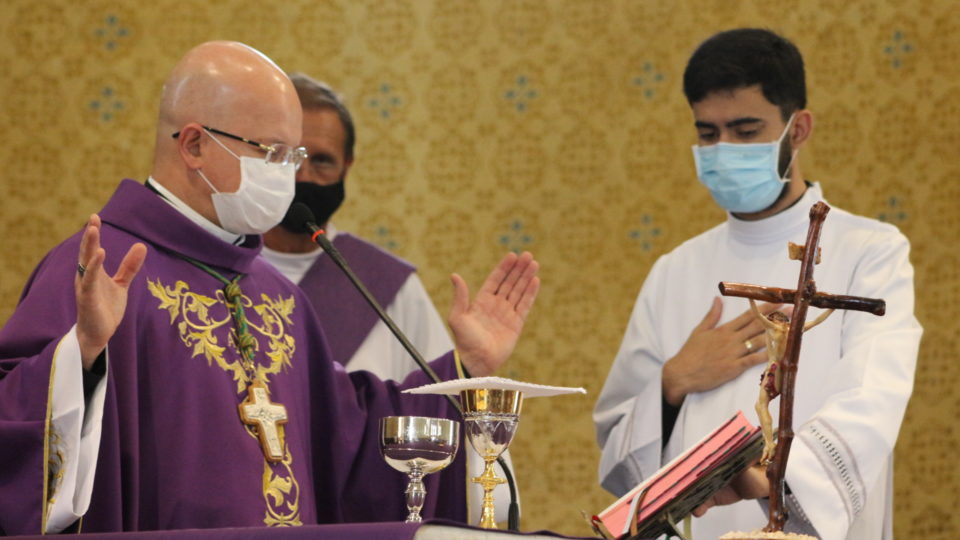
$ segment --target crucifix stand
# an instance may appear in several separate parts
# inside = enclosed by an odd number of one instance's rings
[[[769,521],[764,531],[782,531],[787,518],[783,501],[785,472],[793,436],[792,421],[795,383],[802,337],[808,307],[862,311],[880,316],[885,313],[885,300],[850,296],[834,295],[818,292],[813,277],[813,272],[818,252],[818,245],[823,222],[830,207],[822,202],[818,202],[810,209],[810,224],[801,256],[801,267],[797,288],[793,290],[721,281],[719,285],[721,295],[748,298],[776,303],[790,303],[794,305],[783,356],[781,360],[782,380],[779,411],[778,440],[773,460],[766,473],[770,486]]]

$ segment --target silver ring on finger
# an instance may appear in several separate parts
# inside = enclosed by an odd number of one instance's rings
[[[82,279],[84,275],[85,274],[86,268],[82,263],[78,263],[77,268],[77,272]]]

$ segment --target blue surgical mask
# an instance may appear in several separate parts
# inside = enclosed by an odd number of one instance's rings
[[[772,206],[782,192],[787,180],[781,176],[778,169],[781,143],[788,132],[793,119],[791,115],[781,136],[775,141],[767,143],[756,143],[742,144],[721,142],[710,146],[693,145],[692,149],[698,178],[710,191],[716,202],[723,208],[731,212],[744,213],[752,213],[761,211]],[[784,174],[789,170],[794,156],[792,155]]]

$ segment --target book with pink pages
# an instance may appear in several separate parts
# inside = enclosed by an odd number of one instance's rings
[[[760,428],[751,424],[739,410],[734,416],[597,515],[595,519],[615,538],[655,538],[662,534],[677,534],[676,524],[725,485],[735,476],[757,461],[762,451],[763,441]]]

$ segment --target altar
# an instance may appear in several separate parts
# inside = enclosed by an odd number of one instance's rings
[[[546,531],[524,533],[483,529],[445,520],[427,520],[421,523],[388,522],[317,525],[275,528],[259,527],[169,530],[86,534],[82,538],[92,540],[157,540],[161,539],[184,540],[392,540],[508,540],[512,538],[522,538],[526,540],[541,540],[563,538],[586,538],[564,536]],[[50,537],[38,535],[18,537],[26,539],[38,539]]]

